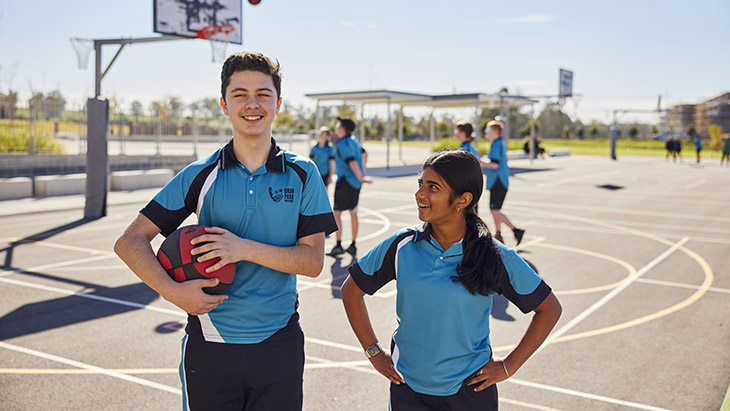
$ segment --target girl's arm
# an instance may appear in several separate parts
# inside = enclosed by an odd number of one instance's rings
[[[494,384],[505,380],[516,373],[517,371],[543,343],[556,324],[562,312],[562,308],[556,296],[551,292],[545,299],[534,311],[534,315],[520,342],[502,361],[491,360],[481,368],[480,374],[471,380],[468,385],[480,384],[475,387],[475,391],[480,391]]]
[[[349,322],[356,336],[364,350],[368,347],[378,342],[372,326],[364,299],[365,292],[361,290],[349,275],[341,287],[341,296]],[[381,353],[369,359],[375,369],[395,384],[399,384],[404,382],[402,378],[395,368],[390,354],[383,350]]]

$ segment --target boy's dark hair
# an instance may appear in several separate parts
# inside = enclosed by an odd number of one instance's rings
[[[352,119],[345,117],[337,117],[337,121],[339,121],[341,126],[347,131],[348,135],[353,133],[356,127],[355,123]]]
[[[485,222],[476,214],[475,209],[483,190],[483,174],[480,163],[473,155],[466,151],[442,151],[431,155],[424,163],[422,169],[430,168],[442,178],[451,189],[450,201],[466,192],[472,193],[472,202],[465,208],[466,230],[462,245],[463,251],[462,261],[456,268],[457,276],[452,277],[453,281],[460,282],[472,294],[488,295],[492,291],[502,294],[502,285],[507,281],[499,252]]]
[[[462,121],[458,123],[457,122],[456,127],[460,132],[464,132],[465,133],[468,140],[471,141],[473,140],[473,133],[474,129],[471,123],[466,121]]]
[[[275,64],[271,59],[260,53],[244,51],[230,55],[225,61],[222,67],[221,76],[221,96],[225,101],[225,95],[226,89],[230,83],[230,77],[235,73],[241,71],[255,71],[270,75],[277,95],[277,100],[281,95],[281,80],[282,76],[278,59]]]

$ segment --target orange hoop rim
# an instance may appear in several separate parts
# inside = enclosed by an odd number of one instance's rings
[[[200,38],[210,40],[212,39],[212,36],[218,33],[228,34],[234,31],[235,27],[231,25],[209,25],[197,31],[197,38]]]

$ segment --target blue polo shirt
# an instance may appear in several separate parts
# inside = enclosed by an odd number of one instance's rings
[[[467,151],[473,155],[479,160],[480,157],[478,151],[471,142],[463,142],[459,148],[459,150],[463,151]]]
[[[296,245],[298,239],[318,232],[332,233],[337,228],[324,185],[315,164],[309,159],[279,148],[272,137],[269,158],[258,170],[249,170],[235,158],[232,141],[211,155],[187,166],[162,188],[141,212],[160,228],[163,236],[170,235],[192,212],[197,214],[199,224],[223,228],[240,237],[271,245],[286,247]],[[206,341],[249,344],[261,342],[286,325],[297,307],[296,274],[277,271],[248,261],[237,262],[234,281],[226,293],[230,297],[206,315],[190,316],[186,330],[191,335],[202,335]]]
[[[344,178],[354,189],[360,189],[362,185],[348,164],[352,161],[356,161],[362,175],[363,174],[362,155],[364,150],[359,142],[354,136],[350,135],[339,139],[335,142],[335,171],[338,176],[338,180]]]
[[[363,291],[371,295],[392,280],[396,280],[397,294],[396,308],[399,324],[394,336],[395,347],[392,354],[395,365],[407,384],[415,391],[423,394],[443,396],[455,394],[467,378],[487,362],[492,356],[489,321],[494,293],[487,296],[479,294],[473,295],[459,282],[454,282],[452,277],[457,275],[456,268],[463,258],[462,243],[455,243],[445,251],[430,235],[430,225],[426,224],[403,229],[391,235],[358,260],[349,270],[354,281]],[[517,253],[496,241],[509,282],[502,284],[503,294],[525,313],[532,311],[550,294],[551,289]]]
[[[507,163],[507,150],[502,137],[492,142],[488,155],[489,159],[498,162],[498,168],[496,169],[484,168],[487,177],[486,188],[487,190],[491,189],[498,179],[501,182],[505,189],[508,189],[509,185],[510,170]]]
[[[309,155],[316,165],[320,173],[320,175],[325,176],[331,172],[329,164],[329,160],[335,158],[334,151],[334,147],[331,143],[327,142],[327,144],[321,147],[320,144],[316,144],[310,151]]]

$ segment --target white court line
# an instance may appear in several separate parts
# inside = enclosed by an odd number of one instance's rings
[[[362,210],[381,219],[384,222],[383,227],[380,229],[368,235],[364,236],[358,236],[357,241],[365,241],[377,237],[386,232],[390,229],[391,225],[390,220],[384,215],[374,210],[363,207],[362,206]]]
[[[509,382],[520,385],[569,395],[620,405],[633,408],[656,411],[670,411],[666,409],[633,402],[615,399],[603,396],[585,393],[573,390],[556,387],[537,383],[530,382],[512,378],[509,378],[503,382]]]
[[[0,347],[30,354],[60,362],[77,367],[120,378],[145,385],[155,384],[165,391],[172,390],[173,388],[116,372],[51,355],[0,342]],[[185,315],[182,311],[178,311],[148,306],[121,300],[82,294],[54,287],[42,286],[36,284],[0,278],[0,282],[4,282],[27,287],[44,289],[44,290],[63,294],[95,299],[110,303],[125,305],[178,316]],[[620,400],[554,387],[517,380],[524,385],[532,386],[538,388],[616,404],[633,404]],[[364,352],[360,347],[353,346],[310,337],[305,337],[306,342],[358,353]],[[372,374],[380,375],[376,370],[349,365],[344,368]],[[320,359],[310,356],[306,357],[312,360],[321,362],[334,363],[333,361]],[[660,410],[657,408],[649,408],[642,406],[646,409]],[[507,382],[515,382],[515,379],[508,379]]]
[[[62,262],[37,266],[25,269],[20,269],[8,270],[5,272],[0,273],[0,277],[6,276],[17,273],[37,271],[45,269],[61,267],[82,263],[100,260],[115,257],[117,256],[114,254],[110,254],[106,255],[98,255],[93,257],[89,257],[75,260],[71,260]]]
[[[179,395],[181,395],[181,389],[172,387],[147,380],[141,378],[135,377],[81,362],[50,354],[10,344],[4,342],[0,342],[0,347],[3,348],[49,360],[71,366],[95,372],[119,379],[149,387]]]
[[[557,331],[551,334],[538,349],[535,354],[539,352],[558,338],[577,325],[594,312],[610,301],[622,291],[659,263],[670,255],[690,239],[688,237],[684,237],[663,253],[657,257],[648,264],[639,270],[625,281],[587,309],[567,323]]]
[[[706,178],[701,178],[701,179],[689,184],[685,185],[684,188],[685,190],[693,188],[703,184],[707,182]]]
[[[646,279],[636,279],[637,283],[638,282],[650,284],[661,285],[673,287],[689,289],[698,290],[705,287],[696,285],[665,281],[660,280]],[[710,287],[706,290],[710,291],[730,294],[730,289],[726,289],[714,287]]]

